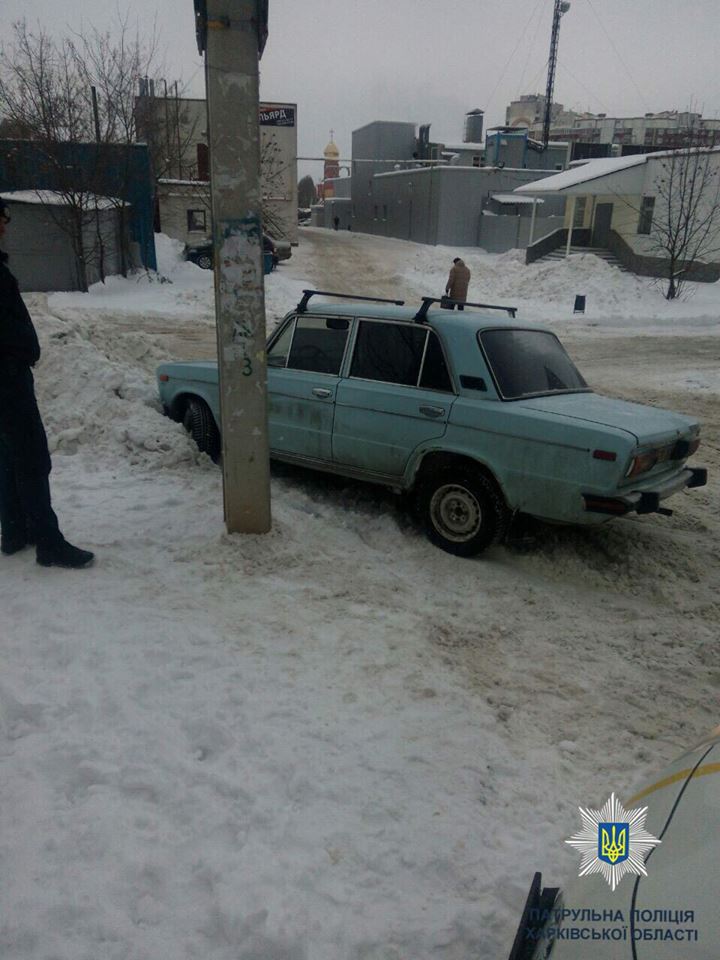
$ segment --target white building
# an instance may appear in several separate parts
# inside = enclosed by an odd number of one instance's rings
[[[638,154],[580,162],[559,174],[519,187],[513,192],[524,197],[543,198],[565,198],[567,202],[563,228],[546,237],[535,233],[535,249],[528,247],[528,262],[565,243],[568,253],[572,245],[608,249],[634,273],[650,276],[668,276],[668,257],[661,245],[662,229],[669,225],[682,223],[682,208],[690,211],[689,224],[703,224],[709,235],[702,251],[692,264],[676,266],[685,272],[685,279],[714,282],[720,278],[720,147]],[[696,203],[690,200],[688,184],[694,176]],[[704,181],[704,189],[698,189],[699,181]]]
[[[621,117],[566,110],[562,104],[552,103],[550,134],[552,138],[586,143],[654,148],[676,148],[686,145],[690,136],[693,143],[710,146],[720,143],[720,119],[703,119],[700,113],[673,110],[628,117]],[[507,126],[527,128],[531,137],[542,137],[546,100],[544,94],[525,94],[505,108]]]
[[[156,227],[171,236],[186,242],[196,242],[211,235],[209,178],[210,172],[208,140],[207,105],[204,99],[141,96],[136,99],[136,112],[139,137],[148,143],[158,179],[158,206]],[[293,243],[298,243],[297,206],[297,104],[262,102],[260,106],[261,187],[268,232]]]

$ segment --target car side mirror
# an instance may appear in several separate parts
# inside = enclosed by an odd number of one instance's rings
[[[460,382],[461,386],[467,389],[471,389],[486,392],[487,388],[486,384],[483,378],[466,375],[460,375]]]

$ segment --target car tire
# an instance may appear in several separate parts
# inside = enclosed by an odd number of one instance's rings
[[[205,254],[197,257],[196,262],[198,266],[204,269],[213,269],[213,260],[209,255]]]
[[[506,530],[508,519],[508,511],[502,495],[491,479],[480,471],[459,468],[434,472],[421,483],[418,493],[418,507],[429,540],[438,547],[456,556],[469,557],[474,556],[502,538]]]
[[[218,460],[221,450],[220,434],[211,411],[205,402],[196,398],[190,398],[187,403],[183,418],[183,424],[185,428],[192,437],[201,452],[208,454],[214,461]]]

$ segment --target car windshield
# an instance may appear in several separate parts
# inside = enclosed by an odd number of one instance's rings
[[[478,334],[480,343],[502,398],[507,400],[563,392],[581,392],[589,389],[585,381],[554,334],[548,332],[522,329],[503,328],[483,331]]]

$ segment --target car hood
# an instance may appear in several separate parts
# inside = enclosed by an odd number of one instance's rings
[[[697,421],[684,415],[668,410],[606,397],[590,392],[560,394],[516,401],[525,409],[620,429],[634,436],[640,444],[672,439],[679,436],[684,436],[697,430]]]

